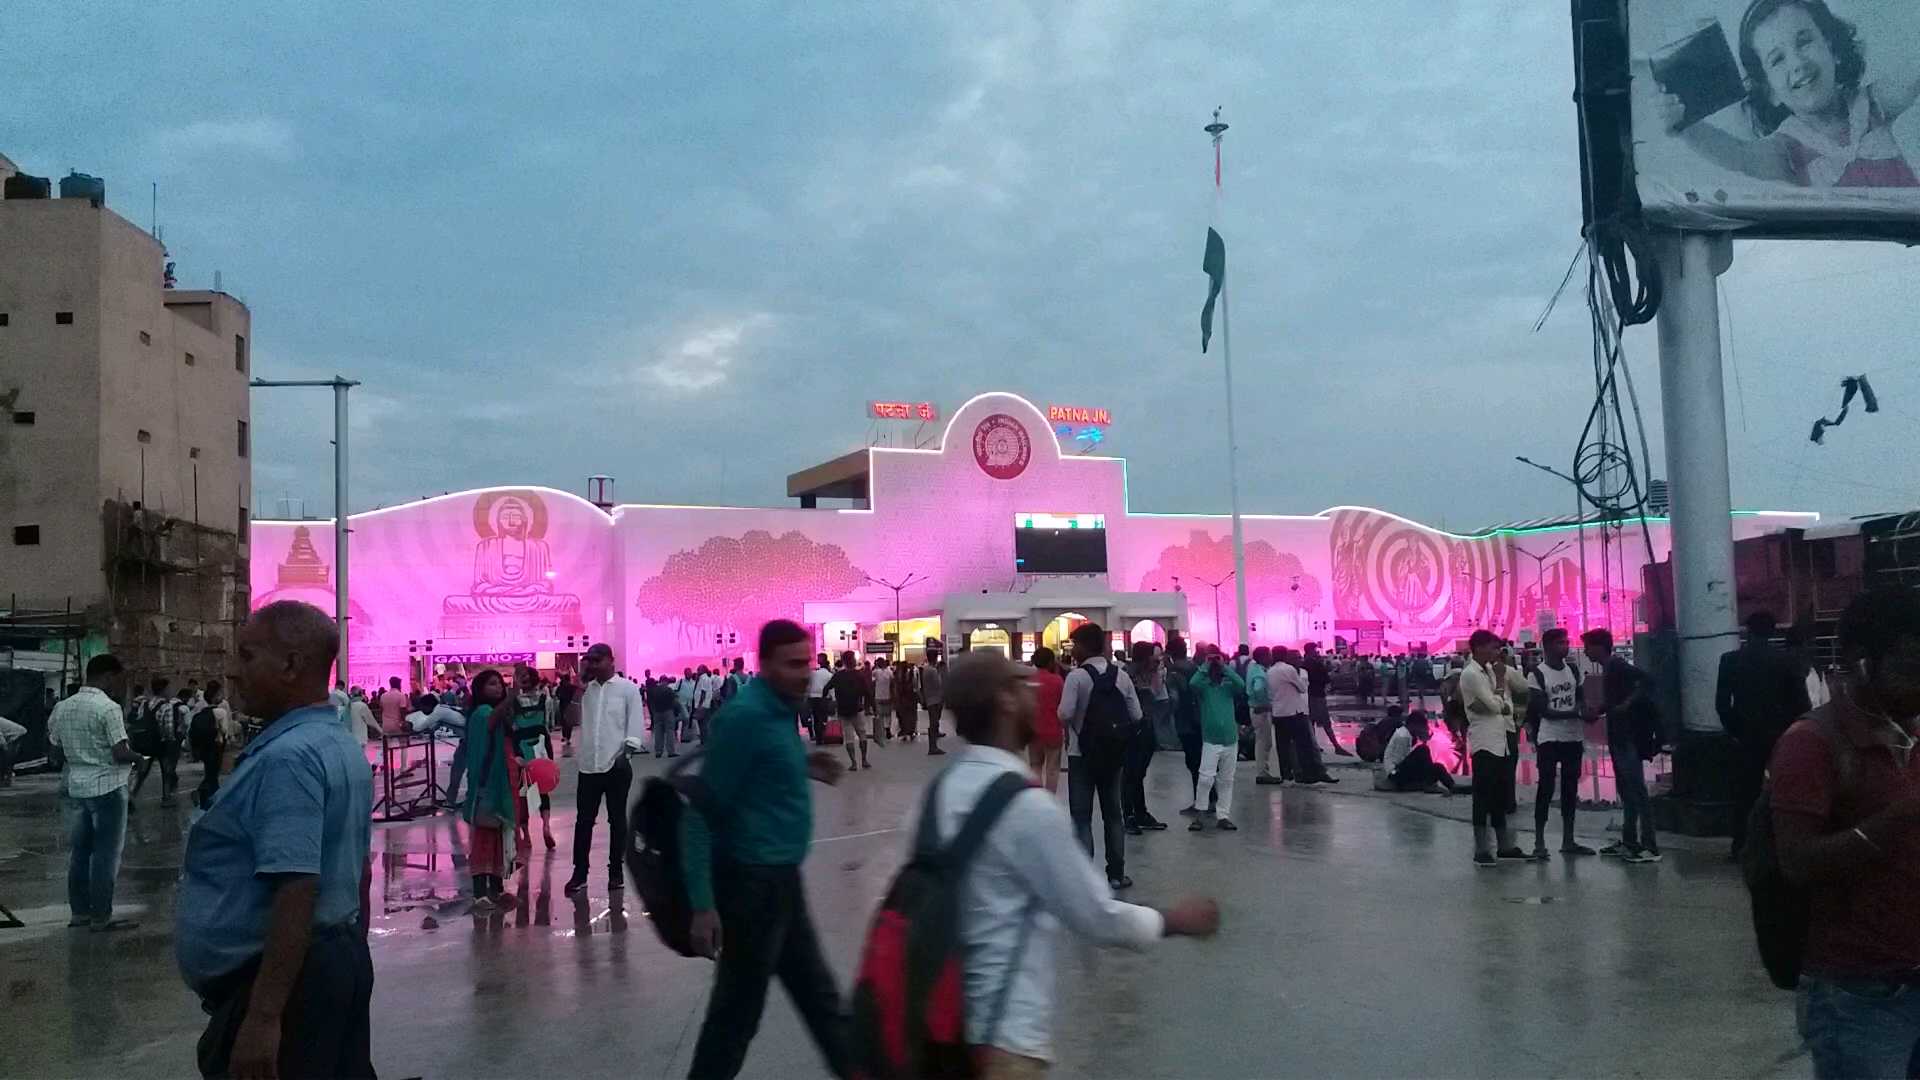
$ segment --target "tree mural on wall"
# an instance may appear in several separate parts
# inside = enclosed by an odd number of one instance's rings
[[[1323,586],[1317,577],[1308,572],[1297,555],[1278,550],[1268,541],[1256,540],[1245,545],[1248,603],[1253,611],[1280,606],[1302,617],[1321,604]],[[1173,591],[1176,582],[1196,606],[1206,597],[1210,616],[1210,593],[1202,582],[1220,581],[1233,571],[1232,543],[1228,535],[1215,537],[1200,529],[1190,533],[1187,544],[1163,548],[1153,568],[1143,576],[1138,587],[1142,591]]]
[[[678,641],[690,655],[706,656],[711,650],[713,632],[737,632],[743,651],[764,622],[777,618],[800,619],[805,602],[840,599],[865,584],[865,573],[851,564],[841,546],[815,542],[797,530],[775,536],[766,530],[752,530],[739,537],[712,536],[695,549],[670,554],[661,572],[641,583],[634,606],[641,616],[654,623],[673,623]]]

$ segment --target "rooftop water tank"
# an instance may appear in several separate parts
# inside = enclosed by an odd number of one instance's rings
[[[47,178],[18,173],[5,177],[3,194],[5,199],[45,199],[51,196],[51,181]]]
[[[105,184],[103,179],[71,170],[69,175],[60,180],[60,195],[61,199],[85,198],[96,208],[104,205],[105,193]]]

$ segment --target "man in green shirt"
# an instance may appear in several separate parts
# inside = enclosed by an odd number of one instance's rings
[[[692,1060],[691,1076],[729,1078],[738,1074],[763,1012],[769,981],[777,973],[834,1075],[847,1075],[848,1053],[839,997],[808,911],[799,872],[813,831],[808,777],[832,785],[843,771],[832,751],[808,752],[798,733],[798,717],[804,705],[813,651],[810,633],[793,622],[778,619],[762,628],[759,639],[760,672],[713,717],[700,777],[722,815],[712,820],[691,806],[681,817],[682,864],[692,911],[692,940],[699,951],[718,960],[714,987]]]
[[[1246,692],[1245,683],[1224,660],[1218,647],[1213,645],[1206,664],[1193,673],[1189,684],[1198,697],[1202,739],[1201,756],[1190,831],[1204,831],[1206,808],[1217,778],[1218,786],[1216,818],[1218,828],[1227,831],[1238,830],[1231,818],[1231,802],[1239,739],[1235,697]]]

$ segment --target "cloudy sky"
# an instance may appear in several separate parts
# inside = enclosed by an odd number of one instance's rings
[[[224,285],[252,306],[258,375],[355,377],[355,509],[468,486],[513,482],[583,490],[587,474],[614,474],[621,500],[781,504],[784,474],[863,444],[869,398],[936,399],[949,409],[984,389],[1112,409],[1111,451],[1129,457],[1133,506],[1154,511],[1225,510],[1222,374],[1196,347],[1212,159],[1202,127],[1213,105],[1227,108],[1228,238],[1245,509],[1280,513],[1365,503],[1458,529],[1566,510],[1570,494],[1511,457],[1567,463],[1592,394],[1586,310],[1571,293],[1539,334],[1531,329],[1578,246],[1579,202],[1567,7],[1541,2],[785,4],[148,4],[14,4],[0,39],[0,150],[32,172],[105,175],[113,208],[146,225],[150,182],[184,286]],[[1920,407],[1920,255],[1889,245],[1743,244],[1724,284],[1732,349],[1727,378],[1735,505],[1847,513],[1920,506],[1914,415]],[[329,405],[322,395],[267,390],[256,396],[256,513],[273,514],[285,497],[330,513]],[[1840,376],[1869,371],[1886,407],[1810,445],[1809,422],[1837,406]],[[1653,335],[1635,330],[1628,342],[1657,460],[1662,455]]]

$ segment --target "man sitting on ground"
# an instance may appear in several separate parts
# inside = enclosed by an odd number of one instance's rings
[[[1449,772],[1433,760],[1427,743],[1431,736],[1429,719],[1424,710],[1415,709],[1388,740],[1381,763],[1375,768],[1375,790],[1406,792],[1422,791],[1450,795],[1455,792],[1456,782]]]

